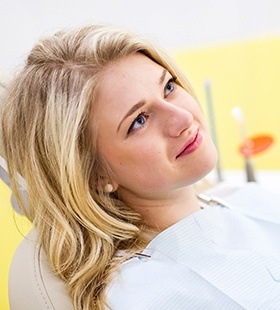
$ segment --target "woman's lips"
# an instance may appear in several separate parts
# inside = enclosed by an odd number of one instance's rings
[[[190,139],[188,141],[183,148],[183,149],[176,157],[176,159],[183,156],[187,155],[193,152],[198,148],[201,143],[203,139],[199,132],[197,132],[196,135],[195,135]]]

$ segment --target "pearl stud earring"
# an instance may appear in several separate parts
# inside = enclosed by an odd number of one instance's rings
[[[109,183],[104,186],[104,191],[107,193],[111,193],[113,191],[113,187],[112,184]]]

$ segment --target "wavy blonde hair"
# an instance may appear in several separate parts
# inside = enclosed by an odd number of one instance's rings
[[[89,129],[89,117],[98,88],[99,77],[106,65],[110,62],[138,52],[144,54],[165,68],[173,75],[177,77],[177,82],[189,92],[194,95],[190,85],[182,73],[165,52],[142,37],[124,30],[102,25],[94,25],[60,32],[51,37],[41,40],[31,51],[24,68],[10,84],[7,90],[2,111],[2,134],[4,154],[8,164],[13,191],[24,213],[37,229],[40,241],[54,271],[66,284],[75,309],[104,309],[106,305],[105,289],[110,280],[110,275],[122,262],[114,255],[118,249],[129,249],[130,253],[136,252],[146,247],[145,228],[139,215],[121,201],[116,194],[108,194],[97,188],[103,175],[110,176],[110,170],[96,147],[96,133]],[[17,181],[17,172],[26,180],[28,196],[28,208],[24,204]]]

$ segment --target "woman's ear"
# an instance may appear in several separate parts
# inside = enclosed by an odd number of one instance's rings
[[[113,174],[107,164],[102,157],[100,158],[99,159],[99,166],[97,170],[97,172],[96,187],[98,192],[108,193],[112,193],[116,191],[118,188],[118,184],[114,179]]]

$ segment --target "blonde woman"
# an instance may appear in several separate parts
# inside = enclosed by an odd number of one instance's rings
[[[182,73],[166,53],[138,35],[112,27],[97,25],[57,33],[52,37],[41,40],[32,50],[23,69],[9,86],[2,111],[2,129],[4,152],[14,193],[24,213],[34,225],[39,241],[56,276],[64,282],[74,309],[249,309],[277,309],[280,305],[280,286],[276,272],[280,266],[279,253],[279,241],[275,239],[267,223],[245,215],[241,212],[220,207],[202,209],[192,185],[211,171],[216,164],[217,154],[192,88]],[[26,180],[28,204],[23,201],[18,185],[18,173]],[[279,222],[274,228],[279,234]]]

